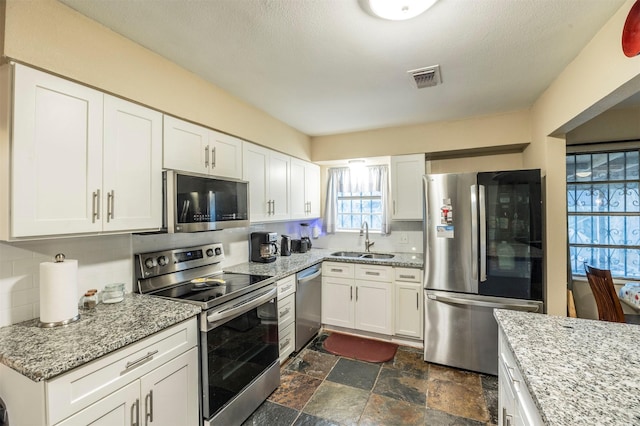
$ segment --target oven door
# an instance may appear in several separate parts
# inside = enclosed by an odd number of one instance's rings
[[[270,285],[201,314],[202,387],[203,393],[203,414],[205,419],[211,420],[215,417],[226,417],[235,412],[242,412],[248,415],[279,385],[279,361],[277,303],[277,287]],[[267,394],[256,398],[255,391],[248,389],[255,384],[257,388],[266,389]],[[230,407],[235,404],[243,407]],[[250,399],[248,403],[241,400]]]

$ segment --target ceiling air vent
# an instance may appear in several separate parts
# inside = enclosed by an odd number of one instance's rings
[[[433,66],[408,71],[417,88],[419,89],[433,86],[441,84],[440,68],[438,64]]]

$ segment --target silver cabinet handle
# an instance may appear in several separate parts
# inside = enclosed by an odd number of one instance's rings
[[[291,309],[289,307],[284,310],[280,311],[280,316],[282,317],[288,314],[289,314]]]
[[[414,275],[405,275],[401,274],[400,273],[399,278],[404,279],[411,279],[415,280],[416,278],[416,276]]]
[[[216,167],[216,149],[215,147],[211,149],[212,158],[211,163],[211,167],[214,168]]]
[[[129,369],[150,359],[156,354],[158,353],[158,350],[154,350],[149,352],[145,355],[133,361],[127,362],[126,367],[125,365],[125,370]]]
[[[365,271],[365,274],[368,275],[379,276],[380,274],[379,272]]]
[[[396,202],[397,201],[393,200],[393,214],[396,214]]]
[[[275,214],[275,200],[272,200],[272,214],[276,215]]]
[[[137,400],[132,404],[131,409],[131,426],[139,426],[139,399],[135,399]]]
[[[356,303],[358,300],[358,287],[356,287]]]
[[[205,148],[205,167],[208,168],[209,168],[209,148],[207,145]]]
[[[331,271],[332,272],[343,272],[343,270],[341,269],[336,268],[332,268]]]
[[[419,293],[416,293],[416,309],[419,310]]]
[[[350,300],[353,300],[353,288],[354,287],[350,286]]]
[[[292,287],[294,285],[290,284],[286,286],[283,286],[282,288],[282,292],[284,292],[289,291]]]
[[[100,189],[97,189],[96,191],[92,193],[93,198],[92,199],[92,223],[95,223],[96,220],[100,220]]]
[[[153,392],[151,389],[148,394],[145,397],[145,425],[149,425],[149,422],[153,422]]]
[[[287,338],[285,341],[280,344],[280,351],[281,351],[285,348],[290,344],[290,338]]]
[[[114,206],[115,194],[114,190],[112,190],[108,193],[107,202],[107,222],[111,221],[110,220],[110,219],[114,219]]]

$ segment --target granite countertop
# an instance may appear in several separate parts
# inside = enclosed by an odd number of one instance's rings
[[[252,274],[273,276],[277,279],[281,279],[322,261],[330,261],[350,263],[373,264],[398,267],[417,268],[422,268],[423,262],[422,255],[418,253],[393,253],[394,257],[390,259],[370,259],[352,258],[333,256],[330,254],[342,250],[334,249],[313,248],[305,253],[292,253],[291,256],[278,256],[275,262],[269,263],[250,262],[224,268],[225,272],[247,273]]]
[[[500,327],[504,330],[508,344],[512,350],[527,387],[546,425],[640,425],[640,353],[638,349],[640,340],[640,326],[636,325],[574,318],[569,318],[497,309],[494,314]]]
[[[93,309],[79,309],[82,318],[77,322],[64,327],[52,328],[38,328],[38,319],[32,320],[0,328],[0,362],[36,382],[49,379],[151,335],[198,314],[202,310],[195,305],[167,300],[155,297],[129,293],[122,302],[113,304],[99,304]]]

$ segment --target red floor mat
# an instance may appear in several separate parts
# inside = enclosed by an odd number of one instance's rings
[[[369,362],[384,362],[392,359],[395,355],[398,345],[391,343],[367,339],[359,337],[337,333],[333,333],[323,341],[323,347],[329,352],[337,355],[356,359]]]

